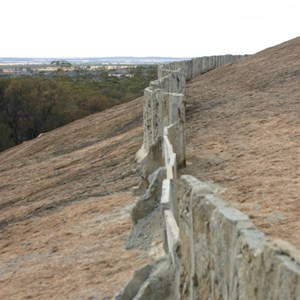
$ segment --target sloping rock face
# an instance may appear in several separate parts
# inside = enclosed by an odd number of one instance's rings
[[[183,172],[204,180],[212,180],[224,188],[221,197],[248,215],[257,227],[261,229],[268,237],[288,241],[300,250],[300,223],[299,219],[300,177],[300,121],[299,117],[300,105],[300,37],[287,42],[265,50],[252,56],[246,57],[229,65],[222,67],[194,79],[187,84],[187,128],[186,132],[187,148],[187,167]]]
[[[199,131],[200,118],[207,113],[203,107],[210,112],[220,107],[229,121],[231,113],[234,117],[231,122],[239,120],[236,114],[243,115],[244,108],[250,116],[261,117],[256,110],[254,101],[249,109],[243,100],[235,99],[236,103],[229,99],[222,101],[215,99],[217,84],[224,83],[224,87],[233,95],[238,94],[243,98],[241,92],[251,79],[240,75],[244,74],[239,68],[245,65],[255,69],[257,60],[261,62],[272,53],[278,58],[280,53],[291,52],[300,42],[300,38],[251,57],[245,57],[240,60],[210,72],[198,78],[197,83],[207,80],[211,85],[208,89],[212,94],[205,94],[209,100],[201,98],[202,90],[195,90],[194,94],[188,91],[187,103],[188,113],[182,112],[185,94],[176,94],[176,101],[170,97],[163,97],[167,94],[173,95],[179,91],[185,93],[184,78],[187,74],[193,74],[193,61],[176,63],[159,70],[162,77],[152,84],[145,94],[144,119],[144,143],[142,148],[144,155],[151,155],[145,161],[153,167],[151,148],[159,137],[163,138],[162,152],[166,174],[160,186],[150,184],[157,203],[157,194],[154,189],[161,195],[160,208],[164,222],[166,251],[169,253],[164,260],[169,262],[171,281],[174,285],[163,298],[183,299],[298,299],[300,294],[300,260],[299,251],[289,243],[268,239],[265,234],[257,229],[248,216],[221,199],[220,195],[226,193],[226,189],[220,185],[197,179],[190,175],[183,175],[177,180],[177,173],[186,174],[191,170],[197,174],[209,173],[209,168],[226,162],[226,158],[209,156],[211,153],[207,150],[207,167],[202,170],[203,157],[197,156],[202,150],[204,145],[220,137],[220,132],[226,132],[226,120],[220,115],[215,117],[222,119],[223,123],[213,119],[207,122],[201,132],[208,131],[212,136],[199,137],[204,144],[197,144]],[[159,298],[158,290],[144,290],[141,284],[133,299],[154,299]],[[273,84],[271,79],[282,75],[280,69],[275,76],[269,62],[264,64],[270,68],[256,84],[260,86],[261,81],[266,80],[262,88]],[[141,216],[142,207],[145,203],[145,211],[149,211],[147,201],[138,201],[139,205],[133,216]],[[261,98],[258,107],[270,108],[271,112],[270,116],[274,118],[273,111],[277,109]],[[284,154],[285,146],[280,139],[275,146]],[[279,212],[267,220],[272,221],[283,220]],[[240,134],[239,139],[240,144],[250,136]],[[282,80],[283,95],[285,93],[285,81],[290,77],[287,73],[287,78]],[[188,121],[187,140],[185,130],[185,115]],[[231,85],[232,77],[239,81],[237,86]],[[260,124],[267,122],[269,115],[263,112],[264,120]],[[226,140],[220,145],[224,148],[231,143]],[[150,188],[140,200],[147,200]],[[295,231],[299,229],[292,220],[290,224]],[[292,61],[293,69],[298,68],[297,62]],[[218,77],[218,74],[228,74],[228,78]],[[292,70],[291,77],[295,77],[298,71]],[[299,83],[299,78],[293,78],[293,84]],[[291,57],[299,59],[299,51]],[[283,61],[289,65],[291,56]],[[294,100],[287,101],[291,106],[295,105]],[[240,130],[240,124],[236,124],[235,130]],[[270,142],[269,136],[264,135],[264,139]],[[250,137],[256,138],[253,129]],[[297,215],[297,205],[292,213]],[[290,109],[278,109],[287,113]],[[186,140],[189,151],[185,152]],[[221,128],[212,126],[216,122]],[[143,215],[145,219],[153,213]],[[161,289],[166,292],[164,284]],[[187,168],[176,169],[187,165]],[[245,165],[243,172],[248,171]],[[218,60],[215,56],[211,61]],[[271,63],[276,64],[276,58]],[[232,166],[237,166],[231,160]],[[152,174],[158,174],[160,169]],[[289,118],[294,119],[293,113]],[[182,69],[175,69],[178,65]],[[243,153],[237,157],[244,157]],[[257,91],[253,90],[251,96]]]
[[[136,271],[133,278],[119,294],[114,298],[117,300],[158,300],[156,299],[173,300],[173,295],[172,290],[174,287],[174,269],[171,264],[169,256],[162,259],[158,260],[155,264],[150,266],[148,265]]]
[[[299,128],[299,38],[210,72],[189,82],[186,88],[184,83],[187,75],[192,77],[203,67],[206,72],[216,67],[217,57],[176,64],[159,70],[167,78],[151,83],[149,94],[153,98],[145,104],[156,111],[164,118],[148,118],[144,123],[147,128],[142,142],[142,98],[76,122],[0,154],[0,265],[0,299],[111,299],[115,294],[118,299],[232,299],[299,299],[299,251],[290,244],[299,245],[299,174],[298,170]],[[142,169],[143,182],[135,191],[141,198],[136,202],[130,190],[140,182],[138,167],[134,162],[135,154],[143,142],[138,158],[142,160],[160,137],[165,144],[153,150]],[[179,174],[193,174],[201,181],[189,175],[182,175],[177,182],[176,148],[184,168],[178,170]],[[134,207],[135,227],[130,235],[130,211]],[[155,170],[163,165],[167,179],[160,178]],[[175,115],[181,118],[174,128],[169,123]],[[291,242],[271,241],[272,237],[279,237]],[[135,247],[145,251],[123,249],[127,238],[127,249]],[[148,215],[144,216],[143,203],[147,204]],[[140,194],[143,189],[148,191],[147,198]],[[173,109],[177,99],[181,109]],[[167,158],[160,155],[159,150],[168,153]],[[264,232],[259,231],[253,226],[252,221]],[[232,204],[250,215],[239,212]],[[187,131],[183,132],[184,122],[185,116]],[[186,115],[181,104],[187,105]],[[185,72],[177,71],[179,65]],[[211,178],[219,185],[211,184]],[[159,260],[154,263],[149,257]],[[125,287],[128,278],[133,278]]]
[[[130,211],[135,200],[130,189],[139,183],[139,174],[134,158],[142,142],[142,98],[134,101],[88,117],[51,132],[46,133],[41,137],[0,153],[0,299],[6,299],[111,299],[124,285],[137,269],[150,262],[144,253],[137,250],[125,250],[125,243],[131,227]]]

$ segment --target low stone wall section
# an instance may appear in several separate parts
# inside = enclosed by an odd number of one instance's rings
[[[178,180],[177,189],[177,203],[179,211],[179,236],[181,248],[181,254],[175,258],[176,268],[179,272],[176,295],[176,299],[266,299],[300,299],[300,265],[295,259],[297,251],[292,255],[290,245],[284,243],[278,244],[267,240],[263,233],[256,229],[249,217],[224,202],[214,194],[216,187],[209,183],[202,182],[191,176],[185,175]]]
[[[188,60],[159,65],[158,70],[158,80],[150,82],[150,86],[144,90],[144,138],[143,145],[137,155],[137,160],[140,161],[146,156],[151,146],[157,142],[158,138],[163,136],[163,128],[177,121],[179,125],[177,134],[178,140],[176,144],[183,144],[176,151],[179,164],[185,165],[185,155],[184,148],[185,140],[184,135],[185,113],[185,98],[186,80],[189,80],[225,64],[232,62],[242,57],[241,55],[224,55],[220,56],[201,57]]]
[[[162,78],[168,75],[169,72],[172,71],[181,70],[181,71],[186,81],[208,72],[221,66],[232,62],[245,56],[243,55],[221,55],[219,56],[209,56],[194,58],[190,60],[180,61],[164,64],[159,65],[158,70],[158,78]]]
[[[155,185],[149,181],[149,187],[135,207],[134,222],[144,217],[148,210],[153,211],[160,197],[160,209],[165,228],[164,243],[169,254],[173,275],[173,285],[168,294],[169,299],[242,299],[255,299],[274,300],[289,299],[300,300],[300,252],[291,245],[282,241],[272,242],[266,239],[265,235],[255,228],[249,217],[217,197],[218,187],[211,183],[201,181],[186,174],[177,179],[177,168],[185,165],[185,89],[186,81],[221,65],[236,60],[242,56],[224,56],[206,57],[159,66],[159,79],[152,82],[145,92],[144,119],[144,140],[143,145],[137,156],[143,159],[143,180],[156,178]],[[154,289],[151,299],[158,299]],[[153,172],[155,166],[159,167],[160,179],[157,171]],[[144,299],[140,296],[133,299]],[[154,196],[150,197],[149,190]],[[150,299],[148,294],[146,299]]]
[[[173,263],[175,266],[175,260],[176,250],[179,244],[179,229],[175,217],[178,210],[177,206],[177,202],[175,201],[177,193],[177,168],[176,155],[173,151],[173,147],[169,139],[169,133],[172,125],[164,128],[163,145],[164,152],[163,154],[165,162],[166,175],[166,179],[163,180],[162,187],[161,206],[165,223],[165,230],[168,249],[167,249],[170,254],[172,258]]]
[[[179,165],[185,165],[185,129],[184,131],[185,123],[185,98],[184,94],[175,92],[167,92],[153,84],[154,85],[145,89],[144,94],[144,110],[143,114],[144,126],[144,130],[143,145],[137,156],[138,160],[141,161],[148,153],[151,146],[157,142],[160,137],[163,137],[165,127],[175,123],[173,132],[174,131],[173,135],[174,145],[177,155],[177,161]],[[177,86],[178,90],[182,90],[181,85]],[[185,81],[181,83],[185,85]]]

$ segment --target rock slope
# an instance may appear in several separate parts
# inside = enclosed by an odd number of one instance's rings
[[[141,181],[134,158],[142,143],[142,98],[85,118],[6,151],[0,154],[0,299],[111,299],[133,275],[135,270],[150,262],[143,252],[136,250],[125,250],[125,243],[131,228],[130,212],[135,199],[130,190]],[[187,89],[187,167],[181,170],[180,174],[190,174],[202,180],[213,180],[222,188],[222,197],[250,216],[254,223],[270,238],[281,238],[300,248],[299,200],[300,126],[299,120],[300,102],[300,37],[288,42],[207,73],[189,82]]]
[[[148,260],[143,253],[136,250],[125,251],[125,243],[131,226],[130,213],[134,198],[129,190],[140,181],[134,158],[142,141],[142,103],[139,99],[128,104],[122,105],[101,113],[93,115],[24,143],[0,154],[0,282],[0,299],[110,299],[124,286],[135,270],[145,264]]]
[[[300,37],[292,40],[212,71],[189,82],[187,90],[188,97],[187,101],[188,107],[186,114],[187,122],[187,160],[188,166],[182,173],[191,174],[200,179],[212,180],[224,188],[222,197],[250,216],[254,223],[268,236],[272,238],[280,238],[289,242],[300,249],[300,141],[300,120],[299,116],[300,108]]]

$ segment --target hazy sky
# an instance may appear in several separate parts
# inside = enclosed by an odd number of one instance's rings
[[[300,0],[200,0],[153,0],[149,1],[135,0],[2,0],[0,7],[0,57],[25,56],[37,57],[126,56],[153,56],[192,57],[219,54],[251,54],[298,36],[300,29]]]

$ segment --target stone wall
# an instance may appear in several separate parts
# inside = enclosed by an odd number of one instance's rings
[[[137,160],[141,161],[147,154],[151,145],[155,144],[158,138],[162,136],[164,127],[177,122],[178,138],[176,142],[177,146],[182,149],[176,149],[177,157],[179,165],[185,165],[185,160],[184,139],[185,105],[185,95],[186,81],[198,76],[225,64],[230,63],[242,57],[241,55],[225,55],[221,56],[215,56],[194,58],[190,60],[174,62],[167,64],[158,65],[158,80],[151,82],[149,87],[144,90],[144,140],[143,145],[137,155]]]
[[[159,65],[158,70],[158,79],[168,75],[169,71],[173,71],[180,70],[184,76],[186,80],[189,80],[207,72],[217,68],[221,66],[232,62],[243,57],[243,55],[223,55],[219,56],[210,56],[194,58],[190,60],[173,62],[172,63],[164,64]]]
[[[149,187],[144,195],[149,195],[149,190],[156,195],[150,210],[143,196],[137,203],[133,211],[143,212],[135,215],[143,215],[147,209],[152,211],[159,207],[164,225],[165,234],[161,234],[168,258],[163,263],[173,265],[167,271],[157,271],[156,279],[164,273],[168,274],[168,286],[164,288],[166,299],[295,299],[300,300],[300,252],[289,244],[282,241],[271,242],[256,228],[248,217],[216,196],[218,189],[214,184],[200,181],[192,176],[186,175],[177,178],[177,168],[185,165],[185,81],[225,63],[240,58],[235,56],[201,58],[159,66],[159,79],[151,83],[145,91],[144,120],[144,143],[137,156],[142,161],[143,177]],[[150,294],[142,292],[142,286],[131,299],[158,299],[154,288]],[[163,176],[157,177],[158,172],[154,171],[156,164]],[[155,177],[158,194],[152,188]],[[144,281],[153,282],[153,275]],[[130,298],[119,296],[123,300]],[[136,216],[132,219],[136,223]],[[163,153],[157,153],[157,149]]]
[[[274,242],[268,241],[263,233],[257,230],[249,218],[238,210],[225,203],[214,194],[217,188],[210,183],[202,182],[191,176],[183,175],[177,182],[177,196],[179,236],[180,251],[175,254],[175,267],[178,273],[176,287],[176,299],[286,299],[300,299],[300,268],[298,259],[300,253],[290,245],[281,241]]]

